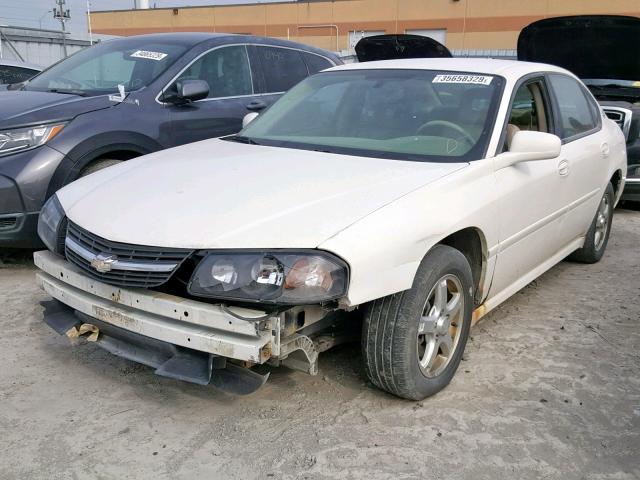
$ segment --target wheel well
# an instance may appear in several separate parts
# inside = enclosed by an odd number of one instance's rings
[[[469,227],[450,235],[438,243],[449,246],[458,250],[466,257],[471,267],[474,285],[474,299],[478,304],[482,298],[478,298],[482,281],[485,271],[486,258],[484,238],[479,230],[473,227]]]
[[[142,155],[141,153],[128,150],[118,150],[114,151],[108,152],[102,154],[95,158],[94,158],[87,163],[87,165],[99,160],[109,159],[122,160],[128,160]]]
[[[613,175],[610,181],[612,184],[614,189],[615,197],[616,198],[617,198],[622,179],[622,174],[620,170],[617,170]]]

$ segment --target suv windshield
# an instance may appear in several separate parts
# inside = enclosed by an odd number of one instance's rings
[[[189,45],[154,41],[146,38],[107,41],[81,51],[49,68],[27,83],[24,90],[47,91],[85,95],[99,95],[118,92],[118,85],[123,85],[126,91],[137,90],[149,84],[163,72],[186,51]]]
[[[504,81],[501,77],[472,73],[415,70],[386,70],[348,70],[322,73],[306,79],[284,96],[238,135],[229,139],[248,143],[391,159],[442,162],[463,162],[483,158],[492,129]]]

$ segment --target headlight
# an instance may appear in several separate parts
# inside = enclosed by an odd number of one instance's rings
[[[56,195],[53,195],[44,205],[40,213],[37,230],[40,237],[49,250],[61,254],[64,250],[64,233],[61,228],[64,224],[65,213]]]
[[[348,279],[348,269],[346,263],[340,259],[326,252],[311,250],[304,252],[285,251],[236,253],[220,252],[212,252],[207,254],[196,268],[187,287],[191,295],[221,299],[280,304],[314,304],[336,299],[346,294]]]
[[[64,124],[59,124],[55,125],[46,125],[10,130],[0,131],[0,156],[34,148],[44,144],[58,134],[64,126]]]

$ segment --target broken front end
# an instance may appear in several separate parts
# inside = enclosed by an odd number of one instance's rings
[[[64,219],[56,219],[56,204],[43,210],[40,235],[51,250],[34,253],[38,284],[55,300],[45,304],[44,320],[59,334],[74,337],[81,336],[114,354],[153,367],[156,374],[203,385],[210,384],[224,391],[240,395],[252,393],[266,382],[268,374],[252,368],[260,365],[285,366],[314,375],[318,373],[318,354],[339,342],[356,339],[360,332],[356,316],[345,322],[346,312],[339,308],[339,299],[346,294],[348,271],[345,262],[330,254],[316,250],[300,251],[195,251],[126,245],[101,238]]]

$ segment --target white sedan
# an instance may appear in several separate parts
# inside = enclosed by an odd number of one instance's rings
[[[626,172],[625,140],[620,128],[606,117],[586,87],[568,71],[547,65],[497,60],[422,59],[363,63],[337,67],[306,79],[234,137],[208,140],[148,155],[85,177],[57,192],[42,209],[38,232],[50,250],[35,253],[39,284],[57,301],[45,311],[45,321],[60,333],[86,335],[111,352],[153,366],[158,374],[217,387],[240,395],[258,389],[268,377],[252,368],[260,364],[283,365],[316,374],[318,354],[337,343],[360,337],[366,373],[376,386],[402,398],[421,399],[444,389],[458,368],[472,324],[565,257],[593,264],[606,250],[614,208],[624,188]]]

